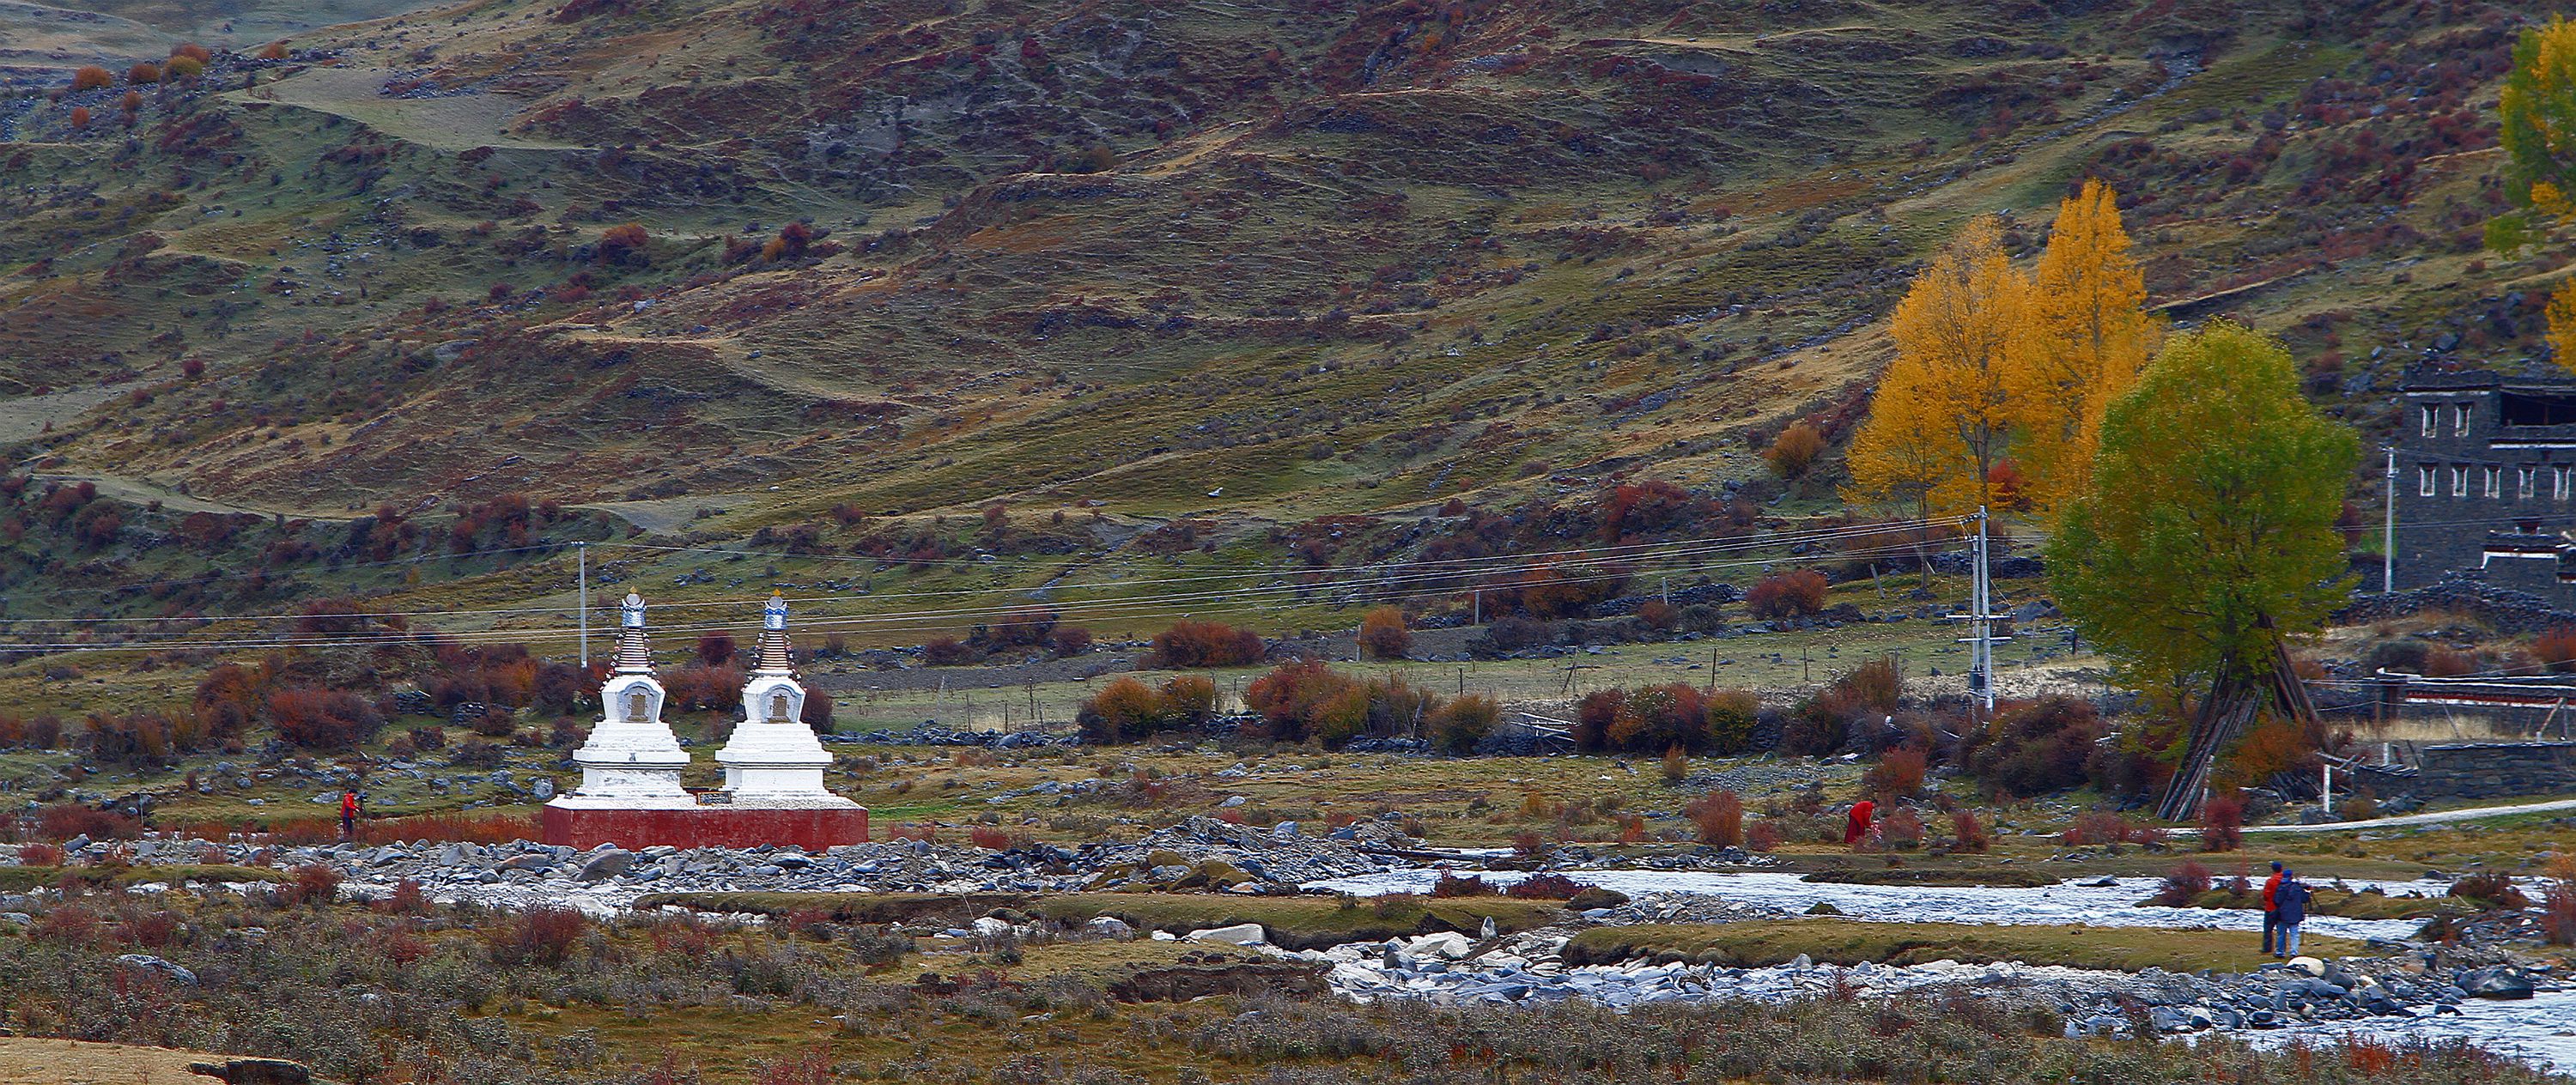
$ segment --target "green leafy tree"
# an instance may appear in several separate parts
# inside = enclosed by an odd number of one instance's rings
[[[2051,579],[2061,605],[2143,688],[2180,692],[2184,683],[2219,676],[2248,681],[2268,674],[2275,642],[2285,634],[2317,628],[2350,585],[2336,520],[2359,450],[2351,429],[2322,415],[2300,395],[2295,362],[2278,342],[2237,324],[2218,322],[2167,343],[2132,390],[2110,406],[2090,488],[2078,497],[2046,549]]]
[[[2559,15],[2546,24],[2524,30],[2498,101],[2499,141],[2505,153],[2504,183],[2514,209],[2490,221],[2485,234],[2489,246],[2509,254],[2542,240],[2553,227],[2576,219],[2576,24]],[[2546,307],[2550,339],[2560,364],[2576,369],[2576,290],[2561,286]]]

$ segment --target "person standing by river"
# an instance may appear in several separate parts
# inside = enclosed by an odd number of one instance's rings
[[[2311,895],[2307,886],[2297,878],[2295,871],[2284,869],[2280,884],[2274,892],[2274,899],[2280,930],[2280,936],[2274,957],[2284,959],[2298,955],[2300,931]]]
[[[2262,953],[2273,954],[2278,947],[2280,926],[2275,897],[2284,876],[2284,864],[2275,859],[2271,864],[2271,874],[2264,884],[2261,895],[2262,925]]]

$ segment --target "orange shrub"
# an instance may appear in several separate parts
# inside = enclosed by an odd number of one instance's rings
[[[93,65],[80,67],[73,73],[72,90],[76,92],[109,87],[113,84],[114,76],[109,70],[103,67]]]
[[[649,234],[639,223],[627,223],[611,227],[603,232],[596,251],[600,260],[608,262],[622,261],[630,254],[641,254],[649,247]]]
[[[284,41],[270,43],[264,46],[255,54],[258,59],[269,61],[283,60],[287,58],[288,52]]]
[[[1243,666],[1261,662],[1264,650],[1262,638],[1253,631],[1210,620],[1182,619],[1153,638],[1150,665],[1165,668],[1189,668]]]
[[[84,128],[90,123],[90,110],[85,106],[79,106],[72,109],[70,115],[70,125],[75,128]]]
[[[1776,474],[1785,479],[1794,479],[1805,473],[1826,447],[1824,435],[1815,425],[1803,421],[1789,427],[1773,440],[1764,457]]]
[[[169,54],[172,58],[182,58],[194,61],[200,65],[211,63],[212,53],[203,46],[192,43],[183,43],[172,48]]]
[[[127,77],[129,84],[140,85],[156,83],[162,78],[162,71],[158,66],[148,63],[138,63],[128,70]]]
[[[1823,573],[1812,569],[1801,569],[1765,576],[1746,595],[1747,608],[1756,618],[1781,619],[1809,616],[1823,610],[1829,584]]]
[[[1371,658],[1380,660],[1403,659],[1410,650],[1412,639],[1401,610],[1392,606],[1381,606],[1368,611],[1361,624],[1357,639],[1360,649]]]
[[[2576,669],[2576,627],[2562,627],[2539,634],[2531,644],[2531,655],[2553,671],[2564,672]]]

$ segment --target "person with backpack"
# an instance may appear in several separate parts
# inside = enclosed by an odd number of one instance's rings
[[[2284,864],[2277,860],[2271,862],[2271,874],[2264,884],[2261,893],[2262,931],[2262,953],[2273,954],[2278,946],[2280,928],[2277,907],[2275,900],[2277,891],[2284,877]]]
[[[2279,944],[2274,955],[2281,959],[2297,956],[2301,928],[2312,895],[2306,885],[2298,879],[2294,871],[2284,870],[2281,883],[2274,895],[2281,933]]]
[[[360,798],[353,787],[345,789],[340,801],[340,816],[342,837],[344,841],[355,841],[357,819],[360,811]]]

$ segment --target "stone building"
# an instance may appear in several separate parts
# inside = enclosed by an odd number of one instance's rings
[[[2459,570],[2493,584],[2532,592],[2553,600],[2576,597],[2576,434],[2576,380],[2510,377],[2490,370],[2416,375],[2402,386],[2397,447],[2395,581],[2400,589],[2425,586]]]

